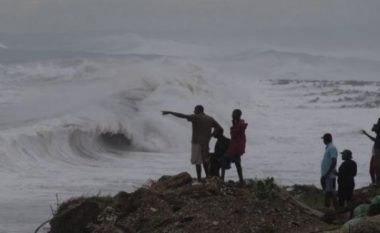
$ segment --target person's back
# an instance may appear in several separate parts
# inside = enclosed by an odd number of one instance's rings
[[[225,154],[229,146],[230,141],[231,140],[223,135],[216,141],[214,151],[215,157],[220,158]]]
[[[361,130],[362,134],[367,136],[368,138],[374,142],[372,149],[372,154],[370,160],[369,172],[371,179],[372,184],[378,183],[377,178],[377,176],[380,176],[380,168],[378,169],[376,165],[376,163],[380,163],[380,138],[379,129],[380,119],[379,119],[377,124],[373,125],[372,130],[376,135],[375,137],[368,134],[365,130]]]
[[[212,128],[216,127],[217,125],[216,121],[211,117],[203,113],[201,114],[193,114],[189,120],[190,121],[192,122],[192,143],[197,144],[208,145],[209,141],[210,141],[212,132]]]
[[[223,135],[223,129],[221,128],[216,131],[215,131],[213,135],[217,140],[215,144],[214,151],[215,152],[211,154],[210,159],[210,175],[213,176],[219,176],[219,171],[221,167],[222,163],[222,160],[221,162],[223,156],[226,152],[228,148],[230,141],[230,139],[229,139]]]
[[[247,122],[246,124],[242,118],[241,120],[242,112],[240,109],[234,109],[232,113],[232,125],[230,131],[231,139],[227,151],[223,157],[222,174],[222,180],[224,180],[225,174],[225,170],[230,168],[230,163],[235,163],[235,164],[239,178],[239,182],[242,184],[244,183],[241,162],[241,157],[245,152],[246,140],[245,131],[247,127]]]
[[[246,139],[245,132],[246,129],[248,124],[244,122],[244,119],[240,119],[231,127],[230,131],[231,137],[230,147],[229,145],[228,151],[229,153],[235,156],[240,156],[244,154],[245,152]]]
[[[356,176],[357,170],[357,165],[355,161],[351,160],[346,160],[340,165],[338,173],[338,181],[339,185],[354,185],[354,177]]]
[[[356,162],[352,160],[352,153],[351,151],[346,149],[342,153],[341,151],[342,156],[342,160],[344,161],[340,166],[338,172],[338,189],[339,205],[343,207],[343,206],[351,200],[353,193],[353,192],[355,185],[354,178],[356,175],[357,171],[357,167]]]

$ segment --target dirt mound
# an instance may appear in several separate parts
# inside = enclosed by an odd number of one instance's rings
[[[51,221],[51,233],[66,233],[79,232],[98,233],[105,232],[109,233],[156,232],[178,233],[192,232],[218,232],[267,233],[276,232],[280,233],[313,232],[319,231],[323,224],[316,215],[310,212],[307,207],[303,207],[293,198],[274,183],[273,179],[259,180],[248,180],[244,186],[230,182],[225,183],[217,178],[209,179],[202,183],[194,183],[189,173],[181,173],[175,176],[165,176],[154,182],[131,193],[121,192],[113,197],[77,198],[62,204]]]

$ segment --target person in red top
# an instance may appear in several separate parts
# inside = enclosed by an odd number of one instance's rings
[[[236,163],[235,164],[239,178],[240,183],[244,183],[240,157],[245,153],[246,140],[245,131],[248,124],[241,118],[242,112],[239,108],[232,111],[232,125],[230,129],[230,133],[231,137],[230,143],[226,153],[223,158],[222,175],[222,180],[224,180],[225,174],[225,170],[230,168],[230,162]]]
[[[371,179],[372,184],[376,184],[376,167],[375,150],[375,146],[373,146],[372,150],[372,154],[370,160],[369,172]],[[361,130],[361,132],[364,136],[365,135],[374,142],[376,142],[376,137],[374,137],[367,133],[365,130]]]

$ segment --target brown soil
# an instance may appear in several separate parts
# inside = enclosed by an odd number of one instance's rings
[[[275,233],[319,232],[325,224],[319,219],[317,214],[299,203],[287,193],[274,184],[273,179],[258,181],[249,180],[243,185],[232,182],[223,183],[219,178],[209,179],[200,184],[194,184],[193,180],[188,173],[181,173],[171,177],[166,176],[132,193],[121,192],[114,197],[105,197],[77,198],[62,204],[51,221],[51,233],[67,233],[86,232],[91,233],[110,232],[125,233],[140,232],[153,233],[157,232],[178,233],[214,232],[223,233],[237,232],[246,233]]]

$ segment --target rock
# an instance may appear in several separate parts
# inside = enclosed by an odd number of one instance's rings
[[[374,216],[380,214],[380,203],[375,203],[377,204],[372,204],[369,206],[368,215],[370,216]]]
[[[174,176],[163,176],[159,179],[157,183],[153,183],[151,187],[152,189],[156,190],[161,191],[179,188],[179,187],[191,185],[192,181],[192,177],[186,172],[182,172],[184,173],[180,173]]]
[[[342,227],[343,228],[339,230],[339,232],[346,233],[379,233],[380,231],[380,216],[377,216],[373,217],[369,217],[357,219],[354,219],[350,221]]]
[[[98,205],[97,202],[89,200],[84,199],[78,203],[67,207],[67,209],[62,210],[50,221],[51,229],[50,233],[81,233],[85,232],[86,226],[90,223],[96,219],[101,210]]]

